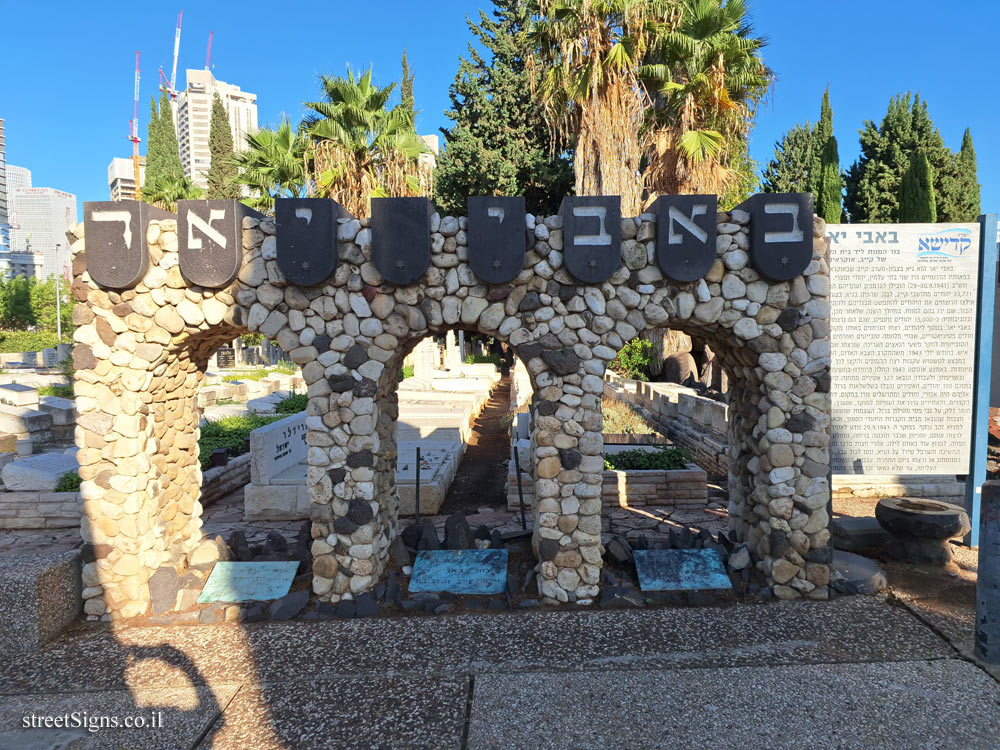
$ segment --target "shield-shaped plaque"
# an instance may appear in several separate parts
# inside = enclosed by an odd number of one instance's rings
[[[326,199],[276,199],[275,204],[275,218],[277,229],[277,264],[289,282],[304,286],[314,286],[324,283],[335,271],[338,257],[336,239],[338,218],[350,216],[336,201]]]
[[[711,268],[715,261],[717,225],[717,195],[662,195],[656,201],[657,224],[656,253],[657,263],[663,272],[672,279],[683,282],[694,281],[703,277]]]
[[[753,267],[762,275],[774,281],[786,281],[802,274],[812,260],[813,196],[807,193],[767,193],[755,195],[739,207],[751,213],[750,236],[750,257]]]
[[[428,198],[418,197],[400,198],[372,198],[372,255],[374,264],[385,280],[398,285],[412,284],[424,274],[430,264],[430,217],[435,212]]]
[[[563,222],[564,263],[571,274],[580,281],[589,284],[601,283],[611,277],[617,269],[621,260],[621,235],[620,200],[618,196],[603,197],[571,196],[563,199],[560,210]]]
[[[84,202],[84,217],[86,244],[85,259],[87,270],[92,280],[100,286],[115,289],[129,288],[140,282],[148,269],[149,258],[146,240],[146,228],[150,219],[176,219],[173,214],[140,201]]]
[[[469,264],[478,277],[489,284],[501,284],[513,280],[522,270],[526,251],[525,199],[521,197],[468,197],[468,226]]]
[[[208,288],[221,288],[233,282],[239,273],[243,259],[242,220],[244,216],[263,217],[236,200],[179,200],[178,205],[178,235],[179,265],[182,276],[190,283]]]

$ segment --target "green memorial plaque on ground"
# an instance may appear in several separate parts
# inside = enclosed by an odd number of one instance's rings
[[[638,550],[633,553],[641,591],[716,590],[731,588],[731,583],[721,558],[716,549],[687,549],[683,550]]]
[[[414,565],[409,587],[409,592],[448,592],[456,594],[499,594],[505,590],[507,580],[508,550],[492,550],[442,550],[418,552]]]
[[[265,601],[279,598],[288,593],[299,564],[296,560],[278,562],[217,562],[198,599],[198,603],[225,602]]]

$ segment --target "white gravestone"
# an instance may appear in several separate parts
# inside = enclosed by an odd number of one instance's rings
[[[75,457],[62,453],[44,453],[10,462],[2,469],[2,481],[8,491],[53,491],[63,475],[69,472],[77,471],[79,467]]]
[[[890,224],[886,225],[827,225],[830,240],[832,441],[831,466],[833,474],[965,474],[969,471],[978,283],[979,228],[978,224]]]
[[[306,459],[308,448],[306,441],[306,412],[301,412],[252,431],[250,436],[251,448],[251,481],[255,484],[267,484],[277,475]]]

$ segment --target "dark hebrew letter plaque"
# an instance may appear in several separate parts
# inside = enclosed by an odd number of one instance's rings
[[[751,213],[750,238],[750,258],[753,266],[762,276],[775,281],[786,281],[802,274],[811,261],[813,245],[813,199],[811,194],[790,193],[784,194],[769,193],[754,195],[740,207]]]
[[[86,245],[85,260],[88,272],[94,282],[101,286],[116,289],[131,288],[141,280],[148,269],[149,259],[146,241],[146,227],[150,219],[169,219],[176,218],[171,213],[138,201],[117,201],[113,202],[85,202],[84,215]]]
[[[401,198],[375,198],[371,199],[372,256],[375,266],[385,280],[398,285],[407,285],[413,283],[425,273],[430,262],[430,217],[433,213],[433,206],[427,198],[419,197]]]
[[[275,203],[275,217],[277,229],[277,262],[280,269],[290,283],[306,286],[320,285],[333,274],[337,265],[336,219],[344,213],[336,202],[328,199],[277,199]]]
[[[656,252],[657,263],[665,274],[676,281],[688,282],[702,278],[711,268],[715,261],[717,226],[717,195],[663,195],[656,200],[657,225]]]
[[[502,284],[514,279],[522,270],[526,250],[525,201],[523,197],[468,197],[468,226],[469,264],[478,277],[489,284]]]
[[[179,200],[178,205],[178,229],[179,263],[181,274],[189,283],[209,288],[221,288],[235,280],[240,270],[243,258],[242,219],[244,215],[261,216],[234,200]]]
[[[617,269],[621,260],[621,241],[620,196],[606,197],[567,197],[563,199],[560,210],[563,221],[564,263],[571,274],[579,281],[590,284],[600,283],[611,277]]]

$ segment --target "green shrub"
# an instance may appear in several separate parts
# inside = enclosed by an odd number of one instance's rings
[[[55,332],[43,331],[19,331],[5,330],[0,332],[0,353],[12,353],[36,351],[57,346],[59,342]]]
[[[288,414],[294,414],[305,410],[308,405],[308,395],[304,393],[300,394],[293,393],[293,394],[280,401],[275,408],[275,413]]]
[[[298,373],[300,369],[298,365],[290,361],[284,360],[280,360],[277,364],[270,368],[272,373],[276,373],[292,375]]]
[[[605,397],[602,401],[603,421],[603,432],[609,434],[652,434],[656,431],[633,406],[625,402]]]
[[[636,338],[627,342],[623,348],[609,365],[610,369],[627,378],[645,381],[649,379],[649,368],[652,361],[653,344],[648,339]]]
[[[262,344],[264,340],[263,334],[259,333],[249,333],[245,334],[240,337],[242,344],[247,347],[253,347]]]
[[[283,418],[278,416],[242,415],[223,418],[207,422],[201,428],[201,434],[198,442],[201,467],[205,470],[211,467],[211,456],[213,451],[221,448],[226,450],[228,455],[232,457],[243,454],[245,441],[253,430]]]
[[[465,362],[467,364],[492,364],[498,367],[501,367],[501,355],[498,353],[491,353],[487,354],[471,354],[466,357]]]
[[[80,488],[82,480],[77,472],[67,472],[61,476],[55,488],[54,492],[78,492]]]
[[[39,396],[54,396],[69,399],[74,399],[74,391],[72,385],[58,384],[52,385],[42,386],[37,389]]]
[[[72,386],[75,376],[75,368],[71,354],[59,362],[57,368],[66,379],[67,383]]]
[[[671,448],[665,446],[656,451],[646,451],[639,449],[619,452],[605,456],[605,470],[676,470],[683,469],[690,460],[690,455],[686,450],[678,448]]]
[[[410,378],[414,376],[414,365],[404,365],[401,371],[400,380],[404,380]]]

